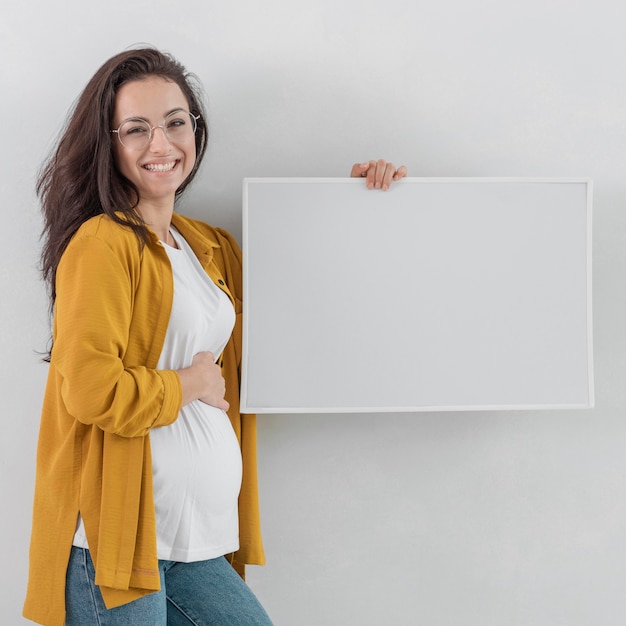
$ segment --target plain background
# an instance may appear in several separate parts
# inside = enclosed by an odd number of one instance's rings
[[[349,625],[508,626],[610,626],[622,623],[626,612],[626,513],[625,274],[626,45],[623,34],[626,6],[613,0],[507,0],[315,1],[276,0],[227,2],[188,1],[4,2],[0,23],[1,146],[0,188],[4,226],[0,250],[2,391],[0,571],[0,624],[19,624],[26,578],[36,439],[46,371],[35,351],[45,349],[48,333],[47,302],[36,271],[41,223],[33,190],[36,173],[76,96],[102,62],[122,49],[142,41],[172,52],[200,77],[208,93],[212,141],[205,167],[180,210],[241,233],[241,181],[244,176],[346,176],[353,162],[381,156],[407,165],[412,176],[592,176],[595,182],[594,287],[596,408],[588,411],[433,414],[263,416],[258,427],[263,524],[268,565],[250,570],[249,581],[279,626]]]

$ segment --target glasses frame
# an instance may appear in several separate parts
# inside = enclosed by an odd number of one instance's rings
[[[169,117],[179,113],[187,113],[191,118],[193,126],[192,132],[194,136],[198,127],[198,121],[201,117],[183,109],[177,109],[165,116],[160,124],[153,126],[151,126],[149,121],[145,118],[135,117],[128,118],[122,121],[118,128],[110,130],[110,133],[116,134],[120,143],[124,148],[138,151],[144,149],[150,145],[154,135],[154,130],[160,128],[163,132],[167,140],[171,143],[176,143],[176,140],[172,141],[169,136],[165,124],[166,121]],[[122,140],[120,131],[123,125],[132,121],[141,122],[146,124],[149,129],[149,131],[145,145],[140,148],[135,148],[125,145]]]

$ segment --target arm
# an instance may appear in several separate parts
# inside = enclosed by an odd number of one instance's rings
[[[179,375],[176,371],[151,369],[136,356],[148,349],[138,350],[130,335],[139,270],[137,254],[131,256],[127,250],[115,251],[101,239],[91,236],[80,236],[70,243],[62,258],[57,271],[57,297],[55,305],[55,333],[52,361],[62,378],[61,393],[65,408],[70,415],[82,423],[95,425],[105,431],[127,437],[143,436],[153,427],[166,425],[175,421],[180,410],[183,392]],[[145,326],[145,335],[150,341],[156,329]]]

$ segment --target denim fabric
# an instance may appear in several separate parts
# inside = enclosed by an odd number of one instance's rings
[[[188,563],[168,561],[159,561],[161,590],[122,606],[106,610],[99,589],[94,583],[95,573],[89,550],[73,546],[66,576],[66,626],[271,626],[272,622],[250,589],[223,557],[210,560]]]

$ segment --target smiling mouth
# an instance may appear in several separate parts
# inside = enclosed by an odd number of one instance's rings
[[[152,163],[146,164],[143,167],[149,171],[158,172],[164,172],[171,171],[177,165],[178,161],[174,161],[169,163],[156,164]]]

